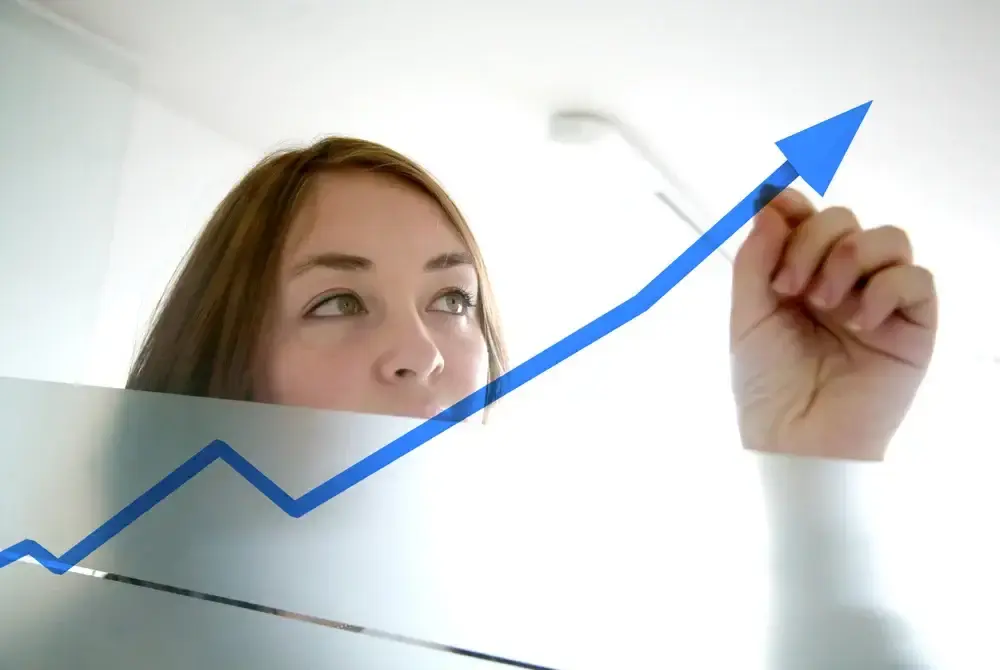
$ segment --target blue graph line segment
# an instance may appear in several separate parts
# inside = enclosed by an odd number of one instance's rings
[[[800,175],[794,164],[807,164],[809,175],[801,175],[816,191],[825,192],[871,103],[869,102],[782,140],[786,161],[635,295],[457,403],[437,416],[424,422],[297,499],[293,498],[227,444],[219,440],[212,442],[58,558],[38,543],[27,538],[0,552],[0,569],[25,557],[31,557],[56,575],[64,574],[136,520],[217,460],[223,461],[289,516],[299,518],[397,460],[408,453],[595,342],[647,311]]]

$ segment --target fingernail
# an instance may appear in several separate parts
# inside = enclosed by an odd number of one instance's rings
[[[828,280],[824,279],[810,292],[809,301],[815,306],[821,308],[827,308],[832,306],[836,298],[833,287]]]
[[[765,225],[764,222],[769,216],[773,216],[773,213],[762,210],[758,210],[752,220],[752,230],[756,231]]]
[[[777,293],[787,294],[791,292],[793,288],[793,272],[788,268],[781,270],[771,286]]]
[[[760,190],[757,198],[754,202],[755,210],[759,211],[765,207],[776,197],[781,193],[782,189],[770,184],[764,184]]]
[[[807,205],[811,203],[808,197],[799,191],[791,188],[783,190],[783,197],[795,204],[803,205]]]

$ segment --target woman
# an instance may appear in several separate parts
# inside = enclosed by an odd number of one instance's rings
[[[328,138],[305,149],[274,154],[256,166],[223,201],[195,245],[160,308],[126,384],[131,389],[428,418],[502,375],[507,363],[493,295],[479,248],[456,206],[430,176],[410,160],[382,146],[354,139]],[[817,211],[804,196],[789,190],[776,197],[758,216],[734,263],[731,329],[733,385],[744,447],[755,451],[827,459],[880,461],[923,379],[934,345],[937,315],[936,294],[930,272],[914,264],[907,234],[893,226],[863,230],[849,210],[838,208]],[[843,568],[836,553],[799,559],[807,543],[833,547],[840,536],[827,512],[836,508],[837,487],[810,459],[761,461],[772,515],[776,516],[776,552],[794,577],[780,577],[778,587],[797,590],[815,625],[782,638],[779,663],[802,663],[793,642],[807,640],[811,650],[819,650],[817,634],[836,621],[865,619],[824,600],[821,582]],[[843,648],[827,650],[844,663]],[[874,663],[872,654],[850,663]],[[813,657],[808,667],[824,667]]]

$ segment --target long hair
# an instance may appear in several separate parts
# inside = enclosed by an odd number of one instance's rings
[[[162,299],[129,374],[126,389],[249,401],[256,398],[255,362],[277,278],[279,258],[300,205],[319,174],[346,171],[374,172],[396,178],[432,197],[440,205],[473,258],[479,281],[478,311],[488,354],[488,381],[493,382],[507,370],[508,362],[494,297],[480,249],[457,205],[427,171],[406,157],[382,145],[357,139],[330,136],[304,148],[280,151],[263,159],[228,193],[194,243]],[[486,400],[488,406],[495,398],[495,391]]]

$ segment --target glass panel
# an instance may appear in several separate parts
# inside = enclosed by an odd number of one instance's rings
[[[174,670],[182,668],[381,668],[407,670],[486,670],[503,666],[452,653],[432,650],[259,612],[70,573],[57,578],[38,566],[16,563],[4,568],[0,580],[0,598],[6,605],[0,619],[0,657],[5,668],[44,668],[54,670]]]

